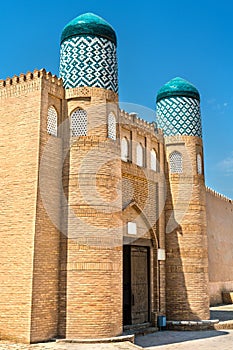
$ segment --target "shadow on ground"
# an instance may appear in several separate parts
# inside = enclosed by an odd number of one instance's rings
[[[135,344],[145,348],[153,346],[170,345],[168,344],[180,343],[193,340],[197,340],[210,338],[222,336],[228,334],[228,332],[224,331],[219,331],[211,330],[209,331],[164,331],[158,332],[144,336],[140,336],[136,337],[136,339]]]
[[[211,319],[218,319],[221,321],[219,322],[228,321],[233,321],[233,306],[232,304],[230,305],[222,305],[214,307],[211,307],[210,310]]]

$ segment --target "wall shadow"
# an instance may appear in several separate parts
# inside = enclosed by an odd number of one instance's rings
[[[203,319],[207,319],[206,315],[207,313],[205,305],[209,303],[208,293],[202,293],[208,285],[203,286],[205,283],[205,277],[204,266],[202,263],[201,256],[198,256],[195,249],[201,252],[202,248],[200,243],[202,238],[189,231],[184,231],[179,222],[177,222],[174,214],[176,210],[182,210],[182,199],[185,198],[182,192],[185,182],[185,175],[181,174],[172,174],[172,179],[169,178],[168,163],[165,159],[166,187],[167,193],[165,206],[166,228],[165,238],[166,244],[166,314],[168,320],[187,321],[199,321]],[[173,194],[175,188],[177,192],[176,209],[174,206],[174,201]],[[183,210],[188,210],[190,203],[188,199],[184,204]],[[192,199],[192,193],[189,198]],[[192,238],[192,242],[188,241]],[[171,190],[171,183],[173,187]],[[197,242],[194,241],[196,237]]]
[[[221,305],[220,307],[212,308],[210,311],[211,320],[212,319],[219,319],[220,322],[227,321],[233,321],[233,309],[231,304],[231,310],[221,310]],[[224,305],[224,309],[226,306],[227,305]]]
[[[135,344],[144,348],[148,348],[154,346],[160,346],[173,344],[182,343],[190,341],[213,338],[226,335],[230,333],[223,331],[210,330],[208,331],[165,331],[153,333],[145,336],[137,336],[135,342]]]

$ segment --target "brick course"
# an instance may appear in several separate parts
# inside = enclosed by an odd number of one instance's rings
[[[150,304],[151,318],[156,324],[156,314],[166,314],[171,319],[193,319],[208,318],[208,275],[204,176],[196,173],[196,153],[203,153],[200,138],[184,137],[179,139],[163,138],[161,130],[155,130],[154,125],[139,119],[134,115],[118,110],[118,96],[112,92],[96,88],[81,88],[64,90],[61,80],[43,70],[0,81],[0,109],[4,117],[1,121],[2,136],[0,141],[1,175],[1,230],[0,241],[3,248],[0,253],[1,292],[0,309],[0,337],[25,342],[37,342],[58,336],[73,338],[117,336],[122,333],[122,304],[123,276],[122,243],[147,246],[150,250]],[[86,109],[88,116],[88,136],[70,139],[69,117],[76,108]],[[177,149],[177,143],[184,153],[184,175],[169,174],[166,158],[172,150]],[[47,135],[47,110],[53,105],[58,115],[58,138]],[[115,114],[117,122],[117,141],[108,139],[107,116],[111,111]],[[131,148],[129,162],[120,160],[120,140],[127,136]],[[136,166],[136,146],[139,141],[144,147],[145,167]],[[151,169],[150,152],[153,148],[157,152],[158,168],[156,172]],[[133,237],[127,234],[127,221],[137,222],[137,235]],[[179,225],[173,229],[173,221],[168,221],[174,210],[179,219]],[[166,261],[158,261],[158,249],[166,249]]]

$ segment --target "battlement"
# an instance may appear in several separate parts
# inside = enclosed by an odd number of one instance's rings
[[[38,70],[36,69],[32,72],[28,72],[25,74],[22,73],[18,76],[16,76],[16,75],[12,78],[9,77],[4,80],[0,80],[0,89],[5,87],[14,85],[30,81],[35,80],[33,79],[43,78],[50,81],[51,83],[55,83],[60,86],[64,85],[63,84],[62,79],[57,77],[56,75],[52,75],[52,73],[50,72],[46,72],[46,70],[44,69]]]
[[[156,135],[160,134],[161,135],[163,134],[162,130],[157,128],[157,124],[155,122],[151,122],[151,123],[143,119],[138,117],[136,113],[129,113],[124,110],[120,110],[120,114],[121,122],[126,124],[133,125],[139,128]]]
[[[29,72],[25,74],[22,73],[18,76],[15,75],[13,78],[8,78],[4,80],[0,80],[0,99],[12,97],[19,96],[28,92],[39,90],[41,86],[41,81],[47,81],[52,89],[53,90],[55,89],[60,91],[60,95],[62,95],[61,88],[63,89],[63,83],[62,79],[57,77],[56,75],[52,75],[51,72],[48,72],[44,69],[39,70],[35,69],[33,72]]]
[[[206,186],[206,192],[210,193],[211,194],[220,199],[230,203],[233,204],[233,200],[221,194],[210,188]]]

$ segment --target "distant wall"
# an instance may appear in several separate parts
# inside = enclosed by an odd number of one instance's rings
[[[222,291],[233,291],[233,213],[233,201],[207,188],[206,194],[207,204],[207,225],[209,261],[209,278],[210,304],[214,305],[222,303]]]

